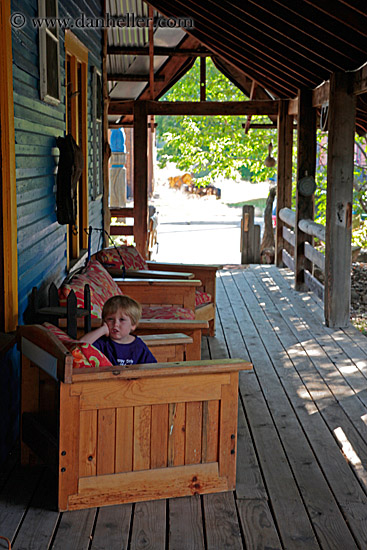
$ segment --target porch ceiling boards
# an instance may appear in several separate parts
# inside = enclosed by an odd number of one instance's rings
[[[9,538],[16,548],[53,549],[80,548],[116,550],[122,548],[129,550],[140,548],[195,550],[269,548],[297,550],[367,548],[367,355],[366,338],[355,329],[327,329],[321,322],[323,315],[322,305],[312,293],[299,293],[291,289],[289,281],[294,278],[287,269],[279,270],[273,266],[252,266],[245,269],[237,268],[221,270],[217,286],[217,335],[203,340],[203,356],[215,359],[237,356],[250,359],[254,366],[253,372],[243,372],[240,377],[240,395],[238,441],[237,484],[235,492],[107,507],[59,514],[52,509],[52,474],[41,467],[21,471],[15,458],[0,475],[0,534]]]
[[[331,73],[341,71],[355,71],[367,62],[367,16],[364,3],[359,0],[302,0],[296,3],[285,0],[249,0],[239,3],[234,3],[227,0],[206,0],[202,3],[191,0],[153,0],[150,4],[163,15],[169,17],[188,17],[195,21],[195,27],[186,29],[189,43],[184,42],[185,33],[180,29],[170,29],[171,47],[190,49],[206,49],[213,54],[216,65],[249,96],[252,80],[258,84],[257,98],[295,98],[299,88],[315,88],[329,79]],[[171,65],[170,72],[164,80],[164,84],[155,83],[154,98],[158,99],[191,65],[194,58],[167,58],[156,56],[154,65],[156,74],[161,74]],[[109,31],[109,45],[148,45],[147,30],[141,28],[138,43],[124,32],[117,39],[115,31]],[[360,133],[367,131],[367,108],[366,93],[358,97],[357,128]],[[135,95],[130,95],[129,99],[138,98],[150,99],[149,86],[139,82]],[[127,65],[126,56],[115,56],[123,72],[132,71],[133,64]],[[162,46],[159,35],[162,29],[156,29],[154,37],[155,46]],[[125,12],[120,10],[120,14],[128,12],[128,2],[122,2]],[[137,2],[137,11],[146,9],[143,3]],[[117,91],[112,90],[111,99],[118,98]],[[137,57],[130,56],[130,63],[136,63]],[[109,0],[112,7],[115,0]],[[112,69],[112,55],[109,65]],[[145,57],[145,65],[150,59]],[[133,91],[127,85],[126,90]]]

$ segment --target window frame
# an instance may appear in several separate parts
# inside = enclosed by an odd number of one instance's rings
[[[61,101],[61,88],[60,63],[59,26],[56,23],[54,30],[55,34],[45,26],[39,27],[39,59],[40,81],[40,97],[42,101],[54,105],[59,105]],[[47,37],[51,38],[56,44],[56,53],[53,61],[57,67],[57,77],[58,81],[57,86],[58,98],[48,93],[48,67],[47,62],[48,58],[47,53]],[[39,18],[46,18],[46,0],[38,0],[38,12]],[[55,14],[56,21],[58,17],[58,0],[51,0],[54,2]]]
[[[93,136],[93,174],[92,199],[95,200],[103,194],[103,168],[102,139],[103,137],[102,132],[103,104],[99,104],[99,98],[102,98],[102,75],[100,70],[98,70],[96,66],[92,66],[92,114]],[[98,104],[100,109],[100,117],[98,117]],[[100,94],[98,94],[98,88],[100,88]]]

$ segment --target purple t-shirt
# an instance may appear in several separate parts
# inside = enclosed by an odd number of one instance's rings
[[[135,337],[134,341],[128,344],[121,344],[114,341],[107,336],[103,336],[96,340],[93,345],[103,353],[110,361],[114,365],[127,366],[133,364],[156,363],[157,361],[143,341],[139,337]]]

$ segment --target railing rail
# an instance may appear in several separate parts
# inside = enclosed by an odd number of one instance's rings
[[[293,256],[288,250],[282,249],[282,260],[287,267],[295,271],[294,249],[296,242],[296,236],[293,230],[296,225],[296,213],[288,208],[282,208],[279,213],[280,219],[293,229],[283,226],[283,237],[286,242],[290,244],[293,249]],[[316,223],[312,220],[305,219],[298,221],[298,228],[304,233],[325,242],[325,227],[321,224]],[[312,262],[312,272],[314,272],[314,266],[317,266],[324,275],[325,267],[325,256],[310,243],[305,241],[304,253],[305,257]],[[323,299],[324,287],[308,270],[304,270],[305,282],[309,289],[316,292]]]

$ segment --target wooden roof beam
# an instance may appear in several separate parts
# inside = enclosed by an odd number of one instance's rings
[[[359,95],[367,92],[367,65],[366,63],[363,67],[354,73],[353,92],[355,95]]]
[[[238,116],[255,115],[273,115],[278,113],[278,100],[250,100],[249,101],[225,102],[217,102],[213,101],[207,102],[181,102],[177,101],[173,102],[163,101],[146,101],[147,114],[160,115],[182,115],[199,116],[234,115]],[[129,115],[133,114],[134,106],[137,102],[125,101],[111,100],[109,104],[109,115]]]
[[[147,75],[124,74],[119,73],[121,74],[108,74],[107,76],[107,80],[110,81],[133,82],[149,82],[151,76]],[[154,81],[157,81],[164,82],[164,76],[159,75],[155,75],[157,76],[154,76]]]
[[[354,95],[360,95],[367,92],[367,63],[362,68],[357,71],[348,73],[352,81],[352,89]],[[312,107],[320,107],[329,100],[330,86],[330,81],[328,80],[313,90],[312,95]],[[289,101],[289,107],[288,114],[297,115],[298,111],[298,99],[296,98]]]
[[[207,50],[200,50],[184,48],[180,49],[176,49],[163,47],[155,47],[154,52],[155,56],[182,57],[211,57],[214,53]],[[109,46],[107,54],[112,55],[121,55],[144,56],[149,56],[149,48],[145,47],[115,46]]]

